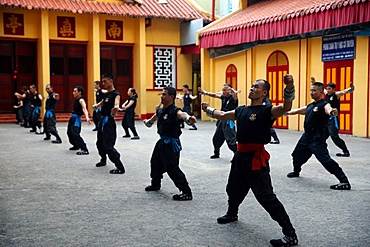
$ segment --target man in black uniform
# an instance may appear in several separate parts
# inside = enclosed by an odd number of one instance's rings
[[[107,90],[107,94],[104,94],[103,100],[93,106],[94,110],[101,108],[101,118],[98,129],[96,145],[101,159],[96,165],[96,167],[101,167],[106,165],[107,155],[111,161],[116,165],[116,169],[109,170],[111,174],[125,174],[125,169],[120,159],[120,155],[114,147],[116,140],[117,136],[116,131],[116,123],[114,118],[119,110],[120,98],[120,93],[114,88],[113,79],[113,75],[109,74],[102,74],[101,85],[103,89]]]
[[[289,115],[293,115],[298,114],[305,115],[304,128],[304,132],[297,144],[292,154],[293,162],[293,171],[287,174],[288,178],[299,177],[301,171],[301,167],[307,162],[310,157],[314,154],[318,160],[324,167],[329,172],[334,175],[338,179],[340,183],[329,187],[332,189],[337,190],[350,190],[351,186],[345,174],[337,162],[331,158],[328,151],[326,141],[327,137],[327,129],[329,116],[337,116],[338,112],[336,108],[332,108],[330,104],[323,99],[324,85],[320,82],[315,82],[311,85],[310,94],[314,102],[298,109],[294,109],[286,113]]]
[[[179,94],[175,97],[179,100],[180,103],[183,102],[184,106],[182,110],[190,115],[191,113],[191,105],[193,100],[197,98],[197,96],[194,96],[190,93],[189,88],[189,87],[186,83],[185,85],[184,83],[183,88],[184,95]],[[188,130],[197,130],[197,128],[194,123],[191,128]],[[181,122],[180,127],[183,128],[184,128],[184,122]]]
[[[70,142],[73,146],[68,150],[80,150],[75,154],[80,155],[88,155],[89,153],[86,144],[80,135],[81,130],[81,126],[82,120],[80,116],[85,115],[88,124],[92,124],[86,107],[86,103],[82,96],[84,92],[84,88],[80,86],[76,86],[73,90],[74,104],[71,116],[68,123],[67,132],[68,137]]]
[[[100,81],[96,81],[95,80],[94,85],[96,100],[96,104],[97,104],[102,101],[102,100],[104,96],[100,87]],[[97,131],[98,130],[98,126],[99,122],[101,119],[101,110],[100,108],[93,111],[93,120],[95,125],[95,129],[94,127],[93,131]]]
[[[340,138],[338,134],[339,130],[339,118],[336,116],[331,116],[329,117],[328,128],[329,134],[334,144],[342,150],[342,153],[337,153],[336,156],[343,157],[349,157],[350,155],[349,151],[343,139]],[[350,88],[348,88],[342,91],[335,91],[336,85],[332,82],[331,82],[326,85],[326,101],[330,104],[332,108],[336,108],[338,111],[338,116],[340,112],[340,97],[346,94],[351,93],[354,91],[354,87],[353,83],[350,84]]]
[[[153,116],[149,119],[142,120],[147,127],[151,127],[156,120],[158,120],[157,127],[157,132],[160,136],[160,140],[158,140],[154,148],[151,159],[151,170],[150,175],[152,180],[150,185],[145,188],[146,191],[156,191],[160,189],[161,185],[161,180],[163,177],[163,173],[167,172],[169,176],[173,181],[175,185],[182,193],[173,196],[173,199],[179,201],[192,200],[192,193],[184,173],[181,170],[179,166],[180,152],[182,148],[181,143],[179,138],[182,132],[180,126],[181,121],[185,121],[189,125],[194,124],[197,119],[193,116],[189,116],[188,113],[184,112],[179,108],[175,106],[174,101],[176,97],[176,89],[172,87],[165,87],[162,92],[161,99],[161,103],[163,104],[163,108],[158,108]]]
[[[18,100],[22,100],[23,102],[22,112],[23,114],[23,126],[26,128],[30,128],[31,126],[31,114],[32,110],[31,103],[31,96],[27,87],[28,86],[24,86],[22,87],[23,93],[21,94],[17,92],[14,94],[17,98]],[[31,131],[32,133],[32,130]]]
[[[220,149],[226,139],[229,149],[235,153],[237,149],[236,140],[235,122],[232,120],[217,120],[216,125],[216,130],[213,137],[214,154],[209,158],[215,159],[220,157]],[[198,87],[198,91],[204,95],[207,95],[211,97],[221,99],[222,103],[221,111],[230,111],[235,109],[238,105],[238,94],[240,92],[233,89],[230,84],[224,84],[222,90],[222,94],[208,92]]]
[[[270,156],[263,146],[271,141],[270,129],[275,119],[281,116],[291,108],[295,93],[292,75],[285,75],[284,80],[286,87],[284,90],[284,101],[283,105],[276,106],[268,105],[263,105],[263,99],[268,95],[270,88],[270,84],[266,81],[261,79],[257,80],[252,84],[248,97],[251,101],[250,106],[242,106],[238,107],[234,110],[226,112],[216,110],[208,106],[208,103],[202,103],[202,109],[206,112],[208,116],[216,118],[220,120],[236,120],[237,126],[237,151],[234,156],[232,161],[231,168],[226,189],[228,196],[228,211],[225,215],[217,219],[218,223],[223,224],[232,222],[238,220],[238,208],[250,190],[251,189],[259,203],[282,228],[284,238],[271,240],[272,246],[292,246],[298,244],[298,238],[283,205],[274,194],[270,176],[269,160]]]
[[[52,85],[48,84],[47,86],[46,84],[46,90],[48,94],[48,96],[45,105],[46,112],[45,113],[43,121],[44,128],[44,132],[46,136],[43,140],[50,140],[52,135],[56,136],[56,140],[53,140],[52,143],[57,144],[63,143],[58,133],[56,126],[56,120],[55,111],[56,105],[59,99],[59,94],[53,91]]]
[[[31,120],[32,132],[35,132],[35,134],[43,134],[41,123],[39,120],[39,119],[41,112],[40,107],[41,109],[42,101],[42,95],[38,93],[35,85],[34,84],[30,86],[30,91],[32,94],[32,104],[33,110],[31,116]]]

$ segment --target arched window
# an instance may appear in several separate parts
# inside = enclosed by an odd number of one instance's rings
[[[267,75],[267,81],[271,84],[270,94],[270,98],[273,105],[279,105],[283,103],[283,92],[284,86],[283,77],[288,73],[289,69],[288,59],[285,53],[281,51],[274,51],[269,57],[267,61],[267,69],[266,67]],[[274,127],[283,128],[288,128],[288,117],[281,117],[275,121]]]
[[[235,89],[237,89],[237,69],[235,65],[231,64],[227,67],[226,72],[226,78],[225,83],[229,84]]]

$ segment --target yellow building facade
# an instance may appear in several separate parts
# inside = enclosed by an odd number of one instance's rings
[[[128,88],[132,87],[136,89],[139,96],[136,114],[143,118],[154,113],[155,105],[159,103],[158,93],[166,86],[173,86],[180,90],[183,84],[192,84],[193,76],[192,65],[194,58],[194,54],[181,52],[183,48],[180,44],[180,27],[181,23],[200,18],[209,21],[208,17],[201,14],[191,5],[186,1],[180,1],[176,4],[170,3],[161,4],[155,1],[136,1],[132,3],[121,1],[89,2],[90,9],[85,6],[86,2],[79,2],[81,9],[74,9],[71,5],[72,1],[65,0],[60,2],[61,6],[53,6],[60,9],[51,9],[47,6],[42,7],[33,5],[20,8],[14,8],[16,3],[9,0],[0,7],[0,44],[1,48],[0,57],[1,62],[0,77],[1,97],[4,101],[0,109],[0,113],[11,113],[14,102],[13,92],[21,90],[22,86],[37,85],[38,91],[44,96],[48,96],[44,89],[50,82],[61,97],[56,110],[57,113],[67,113],[72,110],[73,100],[72,93],[74,86],[81,85],[85,87],[87,104],[91,106],[95,101],[94,81],[100,80],[101,73],[113,73],[115,86],[122,95],[122,101],[128,98],[127,93]],[[182,10],[178,10],[179,5]]]

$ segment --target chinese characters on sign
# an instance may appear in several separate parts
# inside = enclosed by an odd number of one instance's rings
[[[343,60],[354,59],[355,57],[355,37],[351,34],[342,34],[340,35],[335,35],[331,36],[323,37],[322,42],[322,61],[325,62],[339,60]]]
[[[24,35],[24,18],[23,14],[3,13],[3,18],[4,34],[13,35]]]
[[[65,38],[75,38],[76,36],[76,32],[75,17],[66,17],[58,16],[57,19],[57,29],[58,37]]]
[[[118,40],[122,41],[123,39],[123,21],[111,20],[106,20],[106,40]]]

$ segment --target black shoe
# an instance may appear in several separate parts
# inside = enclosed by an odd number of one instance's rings
[[[217,217],[217,222],[220,224],[226,224],[231,222],[238,221],[238,216],[231,216],[227,214],[223,216],[222,216],[218,218]]]
[[[72,151],[75,150],[79,150],[79,148],[74,146],[68,149]]]
[[[271,141],[270,144],[280,144],[280,141],[278,140],[273,140],[275,141]]]
[[[270,244],[274,247],[286,247],[298,245],[298,240],[297,236],[286,236],[286,234],[283,238],[279,239],[270,240]]]
[[[295,172],[291,172],[287,174],[287,177],[290,178],[299,177],[299,173]]]
[[[348,152],[338,153],[337,152],[336,156],[341,157],[350,157],[350,153],[347,151]]]
[[[91,131],[97,131],[99,129],[95,128]]]
[[[122,138],[130,138],[132,136],[128,135],[123,135]]]
[[[185,193],[173,195],[173,200],[180,201],[186,201],[191,200],[193,199],[191,191],[190,193]]]
[[[156,186],[150,185],[146,187],[145,190],[146,191],[156,191],[160,190],[160,186]]]
[[[30,132],[36,132],[36,130],[32,129],[31,128]]]
[[[54,144],[61,144],[62,142],[62,140],[58,139],[54,140],[51,142]]]
[[[219,154],[215,154],[211,156],[210,155],[210,159],[215,159],[220,157]]]
[[[130,139],[132,140],[139,140],[141,138],[139,136],[135,136]]]
[[[197,127],[193,127],[188,130],[197,130]]]
[[[48,136],[43,139],[45,140],[50,140],[51,138],[52,137]]]
[[[100,163],[99,161],[96,165],[96,167],[101,167],[106,166],[106,163],[104,163],[100,161]]]
[[[123,170],[117,169],[113,169],[109,171],[111,172],[109,173],[114,174],[124,174],[125,172],[124,168]]]
[[[330,186],[330,189],[337,190],[351,190],[351,185],[348,183],[341,183],[334,185]]]
[[[88,150],[82,150],[75,153],[78,155],[88,155],[89,154]]]

